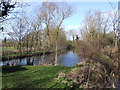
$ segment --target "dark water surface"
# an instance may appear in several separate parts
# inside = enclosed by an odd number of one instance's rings
[[[9,65],[9,66],[16,65],[37,65],[46,64],[50,64],[54,65],[55,63],[55,53],[51,53],[53,54],[46,55],[42,55],[30,57],[26,57],[21,59],[17,59],[4,61],[0,61],[0,66]],[[69,52],[62,53],[58,53],[58,59],[57,64],[60,65],[61,65],[69,67],[73,66],[82,61],[82,59],[73,51],[67,51]]]

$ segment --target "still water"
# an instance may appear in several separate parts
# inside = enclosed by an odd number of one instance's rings
[[[53,52],[52,54],[46,55],[42,55],[30,57],[27,57],[19,59],[10,60],[4,61],[0,61],[0,66],[9,65],[9,66],[16,65],[38,65],[47,64],[54,65],[55,63],[55,55]],[[73,51],[67,51],[69,52],[62,53],[58,53],[58,58],[57,65],[61,65],[69,67],[73,66],[82,61],[82,59]]]

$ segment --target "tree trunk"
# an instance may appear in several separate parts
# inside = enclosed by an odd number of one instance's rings
[[[113,72],[112,77],[113,79],[112,88],[116,88],[115,85],[114,80],[114,76],[115,76]]]
[[[55,67],[57,65],[58,57],[57,53],[58,49],[57,42],[56,40],[55,52]]]
[[[21,39],[19,42],[19,47],[20,57],[22,55],[21,44]]]

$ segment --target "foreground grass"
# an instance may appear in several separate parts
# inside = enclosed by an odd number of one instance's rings
[[[2,88],[63,88],[70,87],[70,83],[66,84],[58,82],[56,78],[58,77],[59,73],[64,72],[66,73],[70,71],[74,68],[77,68],[82,66],[83,65],[79,65],[72,67],[56,66],[20,66],[6,67],[2,67]]]

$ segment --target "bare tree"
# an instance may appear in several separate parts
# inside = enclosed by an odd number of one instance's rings
[[[58,45],[58,36],[61,29],[61,26],[64,20],[71,16],[73,13],[72,7],[68,5],[65,3],[59,3],[61,4],[56,3],[57,6],[55,11],[56,11],[53,15],[53,20],[52,20],[54,25],[55,25],[56,30],[55,39],[55,43],[56,41],[55,46],[55,53],[56,51],[55,60],[55,65],[57,63],[57,59],[58,59],[57,55]]]
[[[87,67],[88,74],[87,75],[86,83],[86,87],[89,87],[91,80],[92,76],[91,75],[92,71],[92,67],[91,64],[96,65],[99,63],[100,66],[99,67],[102,73],[103,72],[104,74],[102,79],[101,77],[102,87],[107,87],[107,83],[109,83],[114,89],[115,85],[115,81],[114,79],[113,81],[113,76],[115,80],[116,78],[117,76],[115,67],[118,67],[117,63],[116,65],[117,60],[116,55],[116,51],[113,52],[113,48],[114,50],[115,48],[113,44],[113,40],[114,42],[115,38],[110,36],[111,34],[113,37],[113,32],[109,33],[106,31],[111,31],[111,27],[113,26],[110,26],[112,19],[110,17],[110,13],[106,12],[94,11],[96,12],[88,11],[89,15],[88,13],[87,15],[84,22],[84,28],[81,30],[85,30],[83,32],[83,41],[79,41],[77,45],[78,48],[77,49],[79,48],[79,50],[78,50],[88,64]],[[82,52],[83,54],[83,55],[81,54]],[[99,75],[101,75],[100,72]],[[114,52],[114,56],[113,54]]]
[[[40,10],[40,16],[44,17],[43,18],[43,24],[47,25],[46,26],[45,30],[46,28],[46,40],[48,41],[46,41],[49,48],[50,44],[50,40],[49,42],[50,38],[50,34],[49,36],[50,30],[50,29],[54,27],[55,30],[56,28],[56,31],[54,35],[55,35],[55,53],[56,51],[55,61],[57,61],[57,57],[58,45],[57,46],[58,42],[58,36],[61,29],[61,26],[64,20],[72,15],[73,11],[71,6],[67,5],[66,3],[62,3],[48,2],[43,2],[41,7]]]
[[[4,17],[8,15],[10,12],[11,11],[14,9],[17,3],[18,2],[14,2],[14,3],[10,0],[1,0],[0,3],[0,17]]]
[[[11,37],[11,38],[17,42],[18,42],[18,48],[21,56],[22,54],[22,42],[23,36],[24,38],[27,32],[26,25],[25,18],[19,18],[15,20],[16,21],[11,24],[12,26],[12,31],[7,34]],[[16,22],[16,23],[15,24],[15,22]]]

